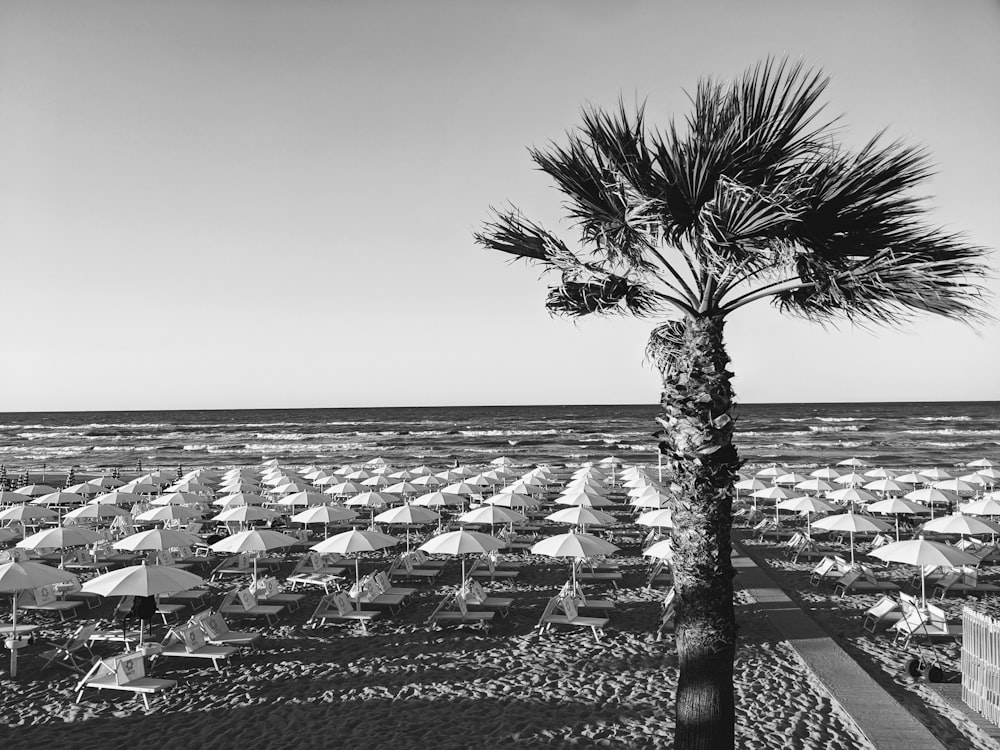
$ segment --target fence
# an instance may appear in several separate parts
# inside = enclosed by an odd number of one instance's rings
[[[962,614],[963,626],[963,638],[961,656],[962,688],[962,700],[994,724],[1000,725],[1000,621],[964,605]]]

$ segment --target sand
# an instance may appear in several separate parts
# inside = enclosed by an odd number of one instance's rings
[[[107,691],[88,691],[79,705],[74,702],[77,677],[58,667],[42,670],[38,646],[24,650],[18,679],[0,681],[0,745],[9,750],[25,747],[106,748],[133,746],[224,748],[240,746],[278,748],[404,748],[581,747],[670,748],[677,672],[672,638],[655,639],[660,606],[657,596],[643,590],[649,564],[628,547],[617,558],[625,575],[619,590],[594,584],[586,590],[617,602],[604,640],[596,644],[589,631],[563,630],[539,635],[533,630],[545,602],[567,578],[567,565],[528,555],[517,580],[486,586],[490,593],[515,597],[510,613],[486,633],[458,626],[428,632],[425,622],[444,587],[458,583],[458,561],[451,561],[442,582],[424,588],[400,614],[376,621],[369,636],[337,623],[314,629],[306,622],[320,596],[315,592],[299,611],[284,615],[274,628],[262,627],[266,638],[259,649],[233,661],[220,672],[189,659],[159,659],[152,674],[178,680],[177,688],[154,697],[148,714],[136,697]],[[759,611],[747,592],[739,591],[737,604],[741,636],[736,664],[738,747],[859,749],[871,746]],[[61,639],[75,627],[73,622],[43,629],[43,636]],[[117,649],[103,643],[95,652],[109,656]],[[264,625],[240,619],[233,628]],[[92,614],[111,617],[107,603]],[[373,555],[364,561],[372,568],[379,559]]]

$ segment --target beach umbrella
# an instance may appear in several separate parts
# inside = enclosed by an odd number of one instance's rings
[[[821,479],[828,481],[832,481],[840,477],[842,473],[830,467],[823,467],[810,472],[810,477]]]
[[[944,567],[959,567],[965,565],[976,565],[980,562],[976,557],[956,547],[921,538],[913,540],[907,540],[886,544],[869,553],[869,555],[887,562],[897,562],[920,567],[921,573],[921,593],[922,605],[926,607],[925,580],[924,570],[927,566]]]
[[[403,469],[389,474],[389,477],[401,482],[407,482],[421,475],[408,469]]]
[[[299,506],[305,507],[323,505],[331,501],[328,496],[318,492],[302,491],[287,494],[287,495],[277,502],[277,505],[284,507],[290,506],[294,507]]]
[[[918,474],[927,478],[933,482],[943,481],[952,478],[951,474],[945,470],[935,467],[928,470],[919,471]]]
[[[975,473],[976,474],[990,480],[1000,480],[1000,470],[990,467],[986,468],[977,469]]]
[[[878,467],[865,472],[864,475],[870,479],[894,479],[897,474],[893,471],[882,467]]]
[[[901,515],[914,515],[927,513],[930,511],[924,506],[906,499],[896,497],[893,497],[872,503],[867,508],[868,512],[894,516],[896,533],[896,540],[899,541],[899,522],[898,517]]]
[[[260,495],[261,485],[258,483],[245,480],[240,480],[219,485],[219,494],[225,494],[248,493],[256,495]]]
[[[197,535],[173,529],[156,528],[155,529],[138,532],[125,537],[112,544],[113,549],[133,552],[155,550],[163,550],[180,547],[191,546],[201,541]]]
[[[443,554],[461,557],[461,582],[465,582],[465,554],[486,554],[506,546],[506,544],[492,536],[464,529],[440,534],[423,543],[418,549],[431,554]]]
[[[510,508],[495,504],[485,504],[477,508],[467,512],[457,518],[458,522],[473,524],[490,524],[492,533],[495,524],[520,523],[528,520],[526,516]]]
[[[95,495],[103,492],[104,490],[101,486],[87,482],[83,482],[66,487],[64,491],[80,495]]]
[[[444,486],[445,481],[431,474],[420,475],[412,479],[409,483],[419,488],[423,488]]]
[[[259,506],[263,504],[264,498],[257,494],[242,492],[236,492],[238,493],[226,494],[211,502],[211,504],[222,508],[234,507],[243,505],[252,506]]]
[[[863,485],[868,482],[868,478],[861,474],[854,472],[849,472],[833,480],[834,483],[846,486],[856,486]]]
[[[855,457],[843,460],[837,462],[836,466],[844,466],[854,468],[862,468],[867,466],[868,464],[861,460]]]
[[[289,482],[275,486],[268,490],[266,494],[277,495],[286,495],[294,493],[307,492],[312,489],[312,485],[304,481],[297,482]]]
[[[89,480],[88,483],[102,488],[106,490],[120,487],[126,483],[115,477],[105,475]]]
[[[923,531],[947,534],[972,535],[988,534],[995,535],[1000,532],[1000,524],[980,517],[957,513],[938,517],[928,521],[923,526]]]
[[[431,507],[437,507],[460,506],[464,505],[464,500],[460,495],[442,491],[434,491],[429,493],[422,495],[412,501],[412,505]]]
[[[788,473],[786,469],[773,464],[772,466],[757,471],[754,476],[757,478],[766,479],[770,479],[772,480],[777,477]]]
[[[912,472],[904,474],[895,477],[894,481],[900,484],[907,484],[911,485],[926,484],[930,482],[929,478],[924,477],[919,474]]]
[[[148,483],[130,482],[119,487],[118,489],[122,492],[138,495],[154,495],[158,494],[160,490],[157,486]]]
[[[11,607],[12,615],[12,643],[10,659],[10,677],[17,677],[17,651],[20,644],[16,642],[17,630],[17,599],[20,592],[60,583],[72,583],[78,580],[76,576],[44,564],[30,561],[0,563],[0,593],[9,593],[13,595]]]
[[[874,492],[878,492],[883,494],[902,493],[906,490],[902,485],[897,483],[892,478],[882,478],[868,483],[864,485],[864,489]]]
[[[335,505],[318,505],[309,507],[291,516],[289,520],[296,523],[309,524],[323,523],[325,525],[351,520],[357,517],[357,513],[353,509]]]
[[[814,525],[818,528],[833,531],[847,531],[850,536],[851,563],[854,564],[854,533],[882,532],[889,531],[889,526],[881,520],[848,511],[850,512],[825,517],[817,520]]]
[[[857,487],[846,487],[841,489],[830,491],[827,495],[828,498],[841,503],[845,503],[864,504],[876,502],[879,498],[867,490]]]
[[[673,528],[672,517],[672,511],[669,509],[658,509],[645,512],[636,518],[636,524],[649,527],[662,528]]]
[[[51,520],[58,518],[58,513],[50,509],[45,507],[24,503],[8,507],[0,511],[0,521],[18,521],[24,523],[32,524],[36,521]],[[19,496],[23,500],[23,496]]]
[[[588,534],[571,532],[548,537],[534,544],[530,550],[531,554],[537,554],[552,557],[570,558],[574,560],[612,554],[618,551],[618,547],[598,537]],[[571,568],[573,591],[577,588],[574,563]]]
[[[977,459],[966,464],[966,467],[973,468],[979,468],[977,467],[987,468],[995,466],[994,462],[991,461],[985,458]]]
[[[615,517],[607,513],[582,505],[574,505],[554,512],[546,516],[547,520],[579,526],[585,533],[586,525],[601,526],[617,523]]]
[[[259,506],[238,505],[225,509],[215,516],[210,519],[222,523],[239,523],[243,526],[254,521],[267,521],[279,517],[278,513]]]
[[[437,513],[424,506],[415,506],[409,502],[386,510],[373,517],[373,521],[390,525],[403,525],[407,527],[405,532],[406,548],[408,553],[410,548],[409,533],[409,526],[439,522],[442,517]]]
[[[803,497],[791,498],[778,503],[776,507],[779,509],[801,513],[805,513],[807,518],[807,536],[811,536],[811,514],[831,512],[839,509],[838,507],[825,502],[819,498],[814,496],[805,496]]]
[[[950,507],[958,504],[959,500],[958,496],[932,487],[917,490],[905,494],[903,498],[931,506],[932,510],[934,505],[946,505]]]
[[[834,487],[828,481],[818,478],[812,478],[796,483],[794,486],[795,489],[805,492],[812,492],[816,493],[833,491]]]
[[[27,537],[19,542],[15,546],[25,549],[60,549],[81,546],[86,546],[102,539],[101,535],[88,529],[80,527],[65,527],[59,526],[40,531]]]
[[[583,491],[574,491],[559,496],[555,501],[556,504],[563,505],[578,505],[592,508],[597,507],[611,507],[619,505],[613,501],[602,496]]]
[[[134,505],[144,501],[140,495],[121,491],[113,491],[98,496],[89,501],[88,504],[115,505],[121,506],[130,505]]]
[[[508,457],[504,456],[500,456],[493,459],[488,463],[495,466],[514,466],[514,461]]]
[[[969,515],[982,515],[989,516],[1000,515],[1000,500],[993,498],[984,498],[977,501],[965,503],[957,507],[961,513]],[[1,518],[3,513],[0,513]]]
[[[773,484],[781,486],[792,486],[808,480],[810,478],[798,473],[792,472],[777,476],[773,480]]]
[[[194,480],[185,480],[169,485],[166,489],[170,492],[179,492],[204,495],[212,493],[212,488]]]
[[[463,496],[467,496],[479,493],[479,488],[462,480],[448,485],[442,488],[442,492]]]
[[[960,479],[948,479],[940,481],[934,481],[932,487],[938,490],[953,493],[957,495],[966,495],[970,496],[976,494],[977,488],[973,485]]]
[[[258,553],[270,550],[290,547],[298,542],[296,538],[282,533],[263,529],[251,529],[236,533],[210,545],[210,549],[217,552],[227,552],[233,554],[250,553]],[[257,554],[253,558],[253,581],[257,581]]]
[[[360,609],[360,588],[359,555],[363,552],[371,552],[396,545],[400,540],[395,537],[368,530],[359,530],[355,529],[336,535],[311,546],[311,549],[322,554],[330,553],[343,555],[350,554],[355,556],[357,604]]]
[[[400,495],[414,495],[422,491],[421,488],[408,481],[400,481],[386,486],[385,491],[389,493]]]
[[[358,469],[342,475],[347,479],[359,482],[370,478],[373,476],[371,472],[363,469]]]
[[[31,501],[32,504],[49,506],[52,505],[58,506],[75,505],[80,505],[86,503],[86,498],[78,494],[64,491],[58,491],[42,495]]]
[[[642,556],[651,557],[657,559],[669,561],[673,559],[672,539],[666,538],[652,544],[642,552]]]
[[[39,497],[57,492],[56,488],[43,484],[29,484],[13,490],[16,494],[32,497]]]
[[[371,488],[383,488],[388,486],[393,483],[389,478],[381,474],[377,474],[362,481],[361,484],[366,487]]]
[[[88,504],[75,509],[67,513],[64,518],[75,522],[84,521],[91,521],[98,522],[131,515],[128,511],[115,505],[105,504]]]
[[[513,492],[502,492],[485,499],[484,504],[497,505],[502,507],[526,509],[540,506],[542,504],[540,500],[529,496]]]
[[[135,516],[136,522],[154,523],[158,522],[179,521],[187,521],[193,518],[200,518],[203,514],[199,511],[183,505],[162,505],[164,506],[153,507]]]
[[[324,494],[339,496],[355,495],[364,492],[365,488],[357,482],[349,481],[345,481],[329,486],[324,492]]]

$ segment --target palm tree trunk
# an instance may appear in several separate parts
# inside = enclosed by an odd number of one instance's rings
[[[732,442],[735,416],[728,357],[723,342],[723,321],[719,318],[688,318],[675,342],[671,357],[662,364],[663,386],[660,446],[675,484],[679,485],[673,513],[674,581],[676,592],[676,642],[680,671],[676,704],[675,750],[723,750],[734,746],[735,713],[733,679],[736,637],[731,556],[732,492],[739,460]]]

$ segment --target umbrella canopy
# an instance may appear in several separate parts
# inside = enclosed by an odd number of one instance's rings
[[[855,457],[843,460],[837,462],[836,466],[844,466],[848,467],[857,468],[866,467],[867,463]]]
[[[540,500],[521,494],[513,492],[502,492],[485,499],[485,504],[496,505],[511,508],[526,508],[537,507],[542,504]]]
[[[255,521],[265,521],[273,519],[280,515],[275,512],[259,506],[238,505],[225,509],[210,520],[224,523],[237,522],[243,524]]]
[[[776,477],[786,474],[787,472],[784,468],[773,464],[772,466],[758,471],[755,473],[755,477],[760,478],[774,479]]]
[[[780,475],[774,478],[772,482],[776,485],[787,486],[792,486],[801,482],[807,481],[809,478],[801,474],[792,472]]]
[[[528,520],[526,516],[510,508],[495,504],[487,504],[458,516],[458,522],[473,524],[490,524],[519,523]]]
[[[658,509],[646,512],[637,517],[636,524],[649,527],[666,528],[673,528],[671,509]]]
[[[926,484],[932,481],[927,478],[916,473],[911,472],[895,477],[894,479],[897,483],[914,485],[921,484]]]
[[[993,498],[985,498],[981,500],[960,505],[958,509],[961,513],[971,515],[1000,515],[1000,500]]]
[[[872,556],[887,562],[897,562],[921,567],[921,584],[922,602],[926,605],[924,570],[926,566],[953,567],[978,564],[978,558],[956,547],[919,538],[914,540],[906,540],[884,545],[869,553]]]
[[[66,487],[64,491],[81,495],[95,495],[103,492],[104,490],[101,486],[87,482],[83,482]]]
[[[103,538],[100,534],[81,527],[56,527],[37,532],[17,543],[17,547],[27,549],[60,549],[72,547],[89,545]]]
[[[411,504],[404,504],[389,509],[380,513],[373,518],[378,523],[405,525],[410,524],[421,524],[432,523],[440,520],[441,516],[437,513],[424,506],[415,506]]]
[[[135,516],[136,521],[149,523],[173,521],[185,521],[203,516],[201,512],[182,505],[161,505],[163,506],[154,507]]]
[[[493,536],[477,532],[462,529],[457,531],[448,532],[434,536],[417,548],[430,554],[443,554],[461,557],[461,580],[464,586],[465,576],[465,554],[485,554],[499,549],[507,545]]]
[[[546,519],[561,523],[566,523],[584,527],[588,525],[602,526],[616,523],[617,519],[610,514],[584,505],[574,505],[549,514]]]
[[[350,499],[344,502],[344,506],[370,508],[379,509],[391,504],[397,504],[401,501],[397,496],[386,493],[382,493],[371,491],[367,491],[361,493]]]
[[[842,503],[852,503],[861,504],[872,503],[878,500],[877,496],[866,490],[858,487],[848,487],[827,493],[827,497]]]
[[[955,478],[957,479],[948,479],[940,481],[935,481],[932,486],[935,489],[942,491],[950,492],[961,496],[962,495],[970,496],[975,495],[978,490],[977,486],[968,482]]]
[[[903,496],[906,498],[913,501],[931,505],[938,504],[949,505],[958,503],[959,499],[956,495],[931,487],[912,491]]]
[[[797,512],[812,513],[832,512],[840,509],[838,506],[828,503],[817,497],[811,496],[802,496],[781,501],[776,505],[779,509]]]
[[[890,478],[882,478],[868,483],[864,485],[864,489],[885,494],[898,493],[902,493],[907,490],[903,485],[896,482]]]
[[[854,486],[863,485],[869,481],[868,478],[861,474],[854,472],[849,472],[842,475],[833,480],[834,483],[845,486]]]
[[[1000,531],[1000,524],[975,516],[971,516],[959,513],[939,517],[926,522],[922,527],[926,531],[947,534],[971,535],[986,534],[997,535]]]
[[[263,529],[253,529],[235,533],[209,546],[214,551],[236,554],[246,552],[259,552],[292,546],[298,542],[296,538],[279,532]]]
[[[58,518],[58,513],[45,507],[24,503],[19,505],[11,506],[0,511],[0,521],[11,521],[30,522],[34,521],[54,519]]]
[[[103,504],[98,504],[92,505],[88,504],[68,512],[65,517],[66,520],[81,521],[94,521],[111,520],[117,517],[130,515],[129,511],[115,505]]]
[[[324,494],[333,495],[355,495],[365,491],[365,487],[356,482],[350,481],[346,481],[331,485],[324,491]]]
[[[813,524],[818,528],[834,531],[847,531],[850,535],[850,541],[851,563],[854,564],[854,533],[860,533],[889,531],[889,526],[884,522],[874,518],[850,512],[830,516],[820,519]]]
[[[42,505],[80,505],[88,502],[83,496],[75,493],[63,491],[58,491],[42,495],[31,501],[33,504]]]
[[[147,565],[137,565],[114,570],[91,579],[83,584],[83,591],[107,597],[112,596],[151,596],[180,592],[196,587],[205,583],[203,578],[175,566]]]
[[[322,553],[351,554],[374,551],[398,544],[401,540],[395,537],[368,530],[353,530],[336,535],[311,546],[312,550]]]
[[[61,570],[37,562],[25,561],[19,562],[0,563],[0,593],[9,593],[13,594],[12,609],[12,633],[17,634],[17,596],[20,591],[32,589],[59,583],[71,583],[79,580],[76,576]],[[11,648],[10,663],[10,677],[17,677],[17,648]]]
[[[299,492],[290,493],[276,503],[280,506],[300,506],[304,507],[309,506],[319,506],[331,501],[330,497],[318,492],[303,491]]]
[[[920,475],[927,478],[932,481],[939,481],[951,479],[952,475],[948,471],[935,467],[931,469],[920,471],[917,473]]]
[[[413,505],[433,507],[461,506],[464,505],[464,499],[459,495],[442,491],[435,491],[420,496],[411,502]]]
[[[801,491],[818,493],[832,491],[834,488],[832,484],[821,478],[812,478],[796,483],[793,488]]]
[[[530,552],[551,557],[559,557],[575,559],[582,559],[596,556],[612,554],[618,551],[618,547],[598,537],[589,534],[572,532],[548,537],[538,542],[532,546]],[[575,564],[571,567],[573,590],[576,590]]]
[[[12,491],[17,494],[32,497],[38,497],[57,492],[55,487],[43,484],[30,484],[19,488]]]
[[[554,503],[562,505],[577,505],[591,508],[598,507],[605,507],[618,505],[613,501],[600,495],[585,491],[574,491],[557,497]]]
[[[828,481],[833,481],[841,476],[841,472],[830,467],[823,467],[810,472],[810,476]]]
[[[659,559],[671,560],[673,556],[672,539],[663,539],[651,545],[642,552],[643,556]]]
[[[351,520],[357,517],[357,513],[351,509],[339,506],[323,505],[312,506],[291,516],[289,520],[296,523],[308,524],[319,523],[327,524],[332,523],[337,523],[341,521]]]
[[[150,501],[150,505],[155,506],[174,506],[195,505],[207,502],[205,497],[195,494],[187,492],[169,492]]]
[[[137,494],[121,491],[116,491],[100,495],[89,501],[89,504],[102,504],[123,506],[128,505],[130,506],[138,503],[143,502],[143,498]]]
[[[178,530],[158,528],[129,535],[112,544],[113,549],[128,551],[162,550],[180,547],[190,546],[200,541],[199,536]]]
[[[972,468],[987,468],[995,466],[994,462],[991,461],[985,458],[977,459],[966,464],[967,467]]]

